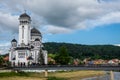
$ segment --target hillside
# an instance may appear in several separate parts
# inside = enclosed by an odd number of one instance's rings
[[[48,49],[48,53],[50,53],[55,54],[59,52],[59,48],[62,46],[65,46],[67,48],[69,55],[73,57],[74,58],[76,58],[83,59],[87,57],[91,57],[93,59],[100,59],[98,58],[105,59],[111,59],[116,58],[120,59],[120,47],[111,45],[86,45],[76,44],[66,43],[62,43],[48,42],[49,43],[44,43],[44,46],[47,51]]]

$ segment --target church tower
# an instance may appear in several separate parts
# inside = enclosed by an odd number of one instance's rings
[[[30,35],[31,31],[30,33],[31,29],[30,31],[31,27],[31,17],[25,13],[24,13],[20,15],[19,20],[19,24],[20,22],[19,27],[19,40],[18,45],[21,46],[24,44],[25,46],[29,45],[30,41],[31,37],[30,39],[31,33]]]

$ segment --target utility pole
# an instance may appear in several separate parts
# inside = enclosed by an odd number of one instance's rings
[[[48,71],[49,70],[45,69],[45,77],[48,77]]]
[[[113,71],[110,71],[110,80],[114,80],[114,75]]]

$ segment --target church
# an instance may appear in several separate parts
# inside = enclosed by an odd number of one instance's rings
[[[47,52],[44,48],[44,47],[42,43],[42,36],[41,32],[34,27],[32,29],[31,22],[31,17],[26,13],[24,13],[20,15],[19,18],[19,36],[18,34],[19,38],[18,41],[15,39],[14,38],[11,42],[11,47],[9,51],[9,61],[11,62],[11,66],[25,66],[34,65],[41,64],[39,65],[47,64]]]

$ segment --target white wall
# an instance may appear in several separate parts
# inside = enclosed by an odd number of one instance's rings
[[[30,34],[30,25],[19,25],[19,40],[18,44],[20,45],[22,42],[22,40],[24,44],[27,45],[28,45],[29,42],[30,44],[30,37],[31,39]],[[24,26],[24,30],[22,30],[23,27],[21,26]],[[24,37],[22,37],[23,33],[24,33]],[[23,31],[24,31],[25,32],[23,32]]]

